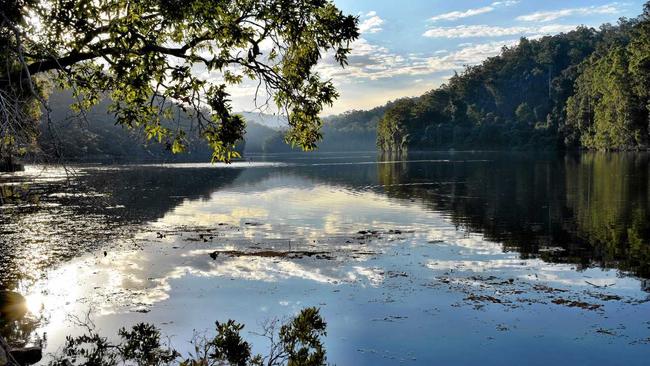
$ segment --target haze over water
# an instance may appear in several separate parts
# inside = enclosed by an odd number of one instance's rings
[[[29,167],[26,172],[0,175],[3,203],[0,207],[0,287],[26,293],[32,316],[21,323],[22,327],[2,330],[7,338],[30,340],[46,337],[47,352],[59,349],[66,335],[81,331],[74,321],[93,309],[93,320],[104,335],[116,334],[118,328],[143,321],[158,324],[179,350],[186,350],[195,330],[213,330],[215,320],[235,319],[246,324],[245,332],[257,351],[264,352],[264,339],[254,335],[265,320],[291,316],[305,306],[318,306],[328,324],[327,349],[329,361],[336,364],[496,364],[520,362],[543,365],[607,364],[644,365],[650,355],[650,246],[650,178],[648,154],[525,155],[514,153],[442,153],[412,154],[407,158],[379,158],[373,153],[274,155],[226,166],[205,164],[97,166],[76,166],[72,175],[59,168]]]

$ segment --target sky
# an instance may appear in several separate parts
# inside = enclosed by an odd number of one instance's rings
[[[498,54],[502,47],[516,44],[521,36],[533,38],[569,31],[580,25],[596,27],[604,23],[615,23],[621,17],[634,17],[640,14],[645,0],[633,0],[614,2],[607,0],[452,0],[334,0],[335,4],[345,13],[359,16],[361,36],[353,44],[348,66],[344,69],[334,63],[332,57],[326,57],[317,68],[320,73],[333,81],[341,95],[334,105],[326,110],[324,114],[333,114],[355,109],[368,109],[402,97],[417,96],[442,84],[456,71],[461,71],[465,65],[479,64],[484,59]],[[250,94],[243,91],[237,95],[233,95],[235,104],[244,107],[250,102]]]

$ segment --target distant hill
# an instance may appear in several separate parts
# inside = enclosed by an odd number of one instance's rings
[[[74,118],[69,107],[74,101],[70,91],[55,91],[49,98],[52,109],[51,118],[53,122],[52,127],[42,122],[39,142],[43,150],[51,156],[60,155],[64,160],[92,162],[100,161],[113,162],[136,162],[151,161],[184,162],[209,161],[211,157],[211,150],[195,131],[188,135],[190,142],[187,153],[173,155],[165,146],[152,142],[147,142],[142,131],[126,129],[115,124],[115,120],[108,110],[108,101],[102,101],[88,112],[85,119]],[[375,150],[376,126],[384,107],[380,107],[369,111],[353,111],[325,118],[323,129],[324,140],[319,144],[319,151],[348,151]],[[245,141],[238,146],[238,150],[244,155],[298,151],[293,149],[284,142],[284,133],[288,125],[284,117],[258,113],[242,112],[247,122]],[[190,132],[190,120],[182,111],[177,110],[177,121],[163,121],[169,128],[179,124],[186,130]]]
[[[276,130],[286,129],[288,126],[287,118],[285,116],[265,114],[266,113],[246,112],[237,112],[240,114],[246,119],[247,123],[253,123]]]
[[[376,132],[377,124],[384,112],[386,105],[366,111],[351,111],[341,114],[324,117],[322,130],[323,138],[318,145],[318,151],[323,152],[368,151],[376,151]],[[279,124],[279,127],[269,127],[269,121],[283,121],[271,116],[257,114],[255,121],[262,124],[258,121],[265,121],[263,126],[251,124],[247,131],[245,152],[266,153],[278,153],[299,152],[299,148],[293,148],[284,142],[284,132],[288,126]],[[248,120],[249,114],[243,113]]]
[[[188,150],[185,154],[173,154],[163,145],[153,142],[147,142],[142,131],[125,129],[121,126],[116,125],[113,115],[108,112],[108,100],[101,101],[89,111],[84,118],[75,118],[69,107],[74,100],[70,91],[59,91],[52,92],[49,98],[49,103],[52,110],[51,115],[52,126],[44,122],[41,125],[41,134],[39,138],[39,144],[48,156],[60,156],[63,160],[89,162],[129,162],[162,161],[176,162],[191,161],[207,161],[211,159],[212,151],[196,132],[189,129],[190,123],[189,118],[179,110],[175,113],[178,117],[178,121],[162,121],[165,126],[172,128],[177,124],[189,132],[187,137],[190,142]],[[237,150],[243,150],[243,143]]]
[[[319,149],[330,151],[347,151],[365,151],[376,150],[377,132],[377,126],[386,109],[391,103],[365,111],[359,110],[348,111],[342,114],[325,117],[322,133],[324,137]]]

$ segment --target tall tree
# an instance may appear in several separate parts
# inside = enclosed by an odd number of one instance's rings
[[[575,84],[575,94],[568,99],[567,108],[567,123],[579,136],[581,145],[588,148],[603,149],[631,149],[646,148],[650,139],[649,130],[650,100],[648,90],[650,83],[650,3],[645,5],[644,14],[639,17],[633,28],[620,30],[625,36],[614,37],[613,45],[602,52],[596,52],[580,66],[581,72]],[[626,40],[621,42],[621,38]]]
[[[634,79],[634,89],[640,100],[640,102],[645,104],[645,109],[642,109],[642,114],[639,122],[645,124],[646,131],[650,134],[650,1],[644,5],[644,12],[641,17],[642,21],[636,31],[636,36],[632,41],[630,47],[630,72]]]
[[[13,143],[0,145],[0,153],[7,153],[17,145],[16,138],[29,129],[24,126],[24,116],[35,100],[43,102],[48,85],[73,89],[77,102],[73,107],[83,111],[107,95],[112,100],[111,109],[121,126],[144,129],[148,138],[164,143],[175,153],[186,148],[186,130],[163,127],[161,117],[170,112],[172,103],[192,112],[195,125],[214,151],[213,160],[227,160],[235,156],[234,145],[242,136],[246,125],[241,117],[232,113],[228,89],[248,79],[254,80],[267,97],[288,115],[290,127],[285,140],[306,149],[313,149],[321,137],[319,113],[338,96],[331,82],[322,78],[313,69],[325,53],[332,53],[340,66],[345,66],[351,42],[358,37],[357,17],[342,14],[329,0],[0,0],[0,58],[6,61],[0,74],[0,111],[3,140]]]

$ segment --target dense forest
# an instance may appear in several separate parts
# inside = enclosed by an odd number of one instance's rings
[[[604,24],[598,30],[582,26],[573,31],[532,40],[522,38],[516,47],[504,47],[500,55],[486,60],[480,65],[467,67],[462,73],[454,75],[446,84],[419,97],[398,100],[389,107],[378,125],[378,147],[384,151],[399,152],[409,150],[452,149],[500,149],[549,150],[582,148],[606,150],[635,150],[648,148],[650,140],[650,2],[645,5],[643,14],[636,19],[621,19],[617,25]]]

